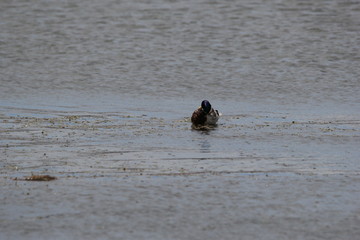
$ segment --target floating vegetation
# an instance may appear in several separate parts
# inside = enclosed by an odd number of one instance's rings
[[[55,180],[58,178],[48,175],[31,175],[33,176],[22,178],[15,178],[12,180],[23,181],[50,181]]]

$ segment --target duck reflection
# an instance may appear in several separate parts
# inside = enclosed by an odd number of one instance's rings
[[[203,153],[210,153],[211,151],[211,145],[208,140],[202,140],[204,141],[200,141],[200,152]]]

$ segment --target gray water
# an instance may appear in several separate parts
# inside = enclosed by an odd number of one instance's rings
[[[0,1],[0,161],[0,239],[7,239],[305,239],[355,239],[360,233],[360,162],[360,71],[360,1],[169,1],[80,1]],[[192,131],[189,117],[204,98],[223,114],[216,129],[205,131]],[[55,181],[45,183],[17,181],[33,174],[47,174],[57,177]]]

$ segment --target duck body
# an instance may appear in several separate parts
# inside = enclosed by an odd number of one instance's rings
[[[191,122],[196,126],[212,125],[216,125],[217,122],[221,114],[219,114],[218,110],[214,110],[209,102],[210,101],[204,100],[199,108],[194,111],[191,118]]]

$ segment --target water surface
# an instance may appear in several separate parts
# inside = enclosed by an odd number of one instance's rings
[[[44,238],[67,239],[235,239],[242,235],[244,239],[353,239],[359,236],[360,136],[360,75],[358,69],[360,65],[360,3],[352,1],[185,1],[40,1],[1,1],[0,6],[0,181],[1,189],[0,239],[35,239]],[[189,117],[205,98],[223,114],[217,127],[208,131],[192,131]],[[58,177],[54,182],[14,181],[32,175],[45,174]]]

